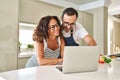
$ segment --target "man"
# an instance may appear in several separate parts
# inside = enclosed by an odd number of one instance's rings
[[[87,45],[91,46],[95,46],[96,44],[95,40],[89,35],[87,31],[83,28],[81,24],[76,23],[76,21],[78,17],[78,12],[73,8],[67,8],[63,11],[61,19],[62,19],[62,21],[63,31],[62,31],[65,42],[65,45],[68,46],[78,46],[81,44],[79,44],[81,37],[87,44]]]

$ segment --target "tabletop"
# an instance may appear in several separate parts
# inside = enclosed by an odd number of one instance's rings
[[[2,80],[120,80],[120,59],[116,60],[117,59],[113,59],[111,63],[107,64],[109,63],[99,64],[98,67],[97,71],[91,72],[74,73],[70,74],[64,74],[56,68],[56,66],[60,66],[61,65],[51,66],[43,66],[28,68],[21,69],[10,71],[0,73],[0,76],[5,79]]]

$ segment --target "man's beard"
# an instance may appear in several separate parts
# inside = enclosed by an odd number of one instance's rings
[[[65,27],[62,23],[62,30],[66,31],[67,32],[71,31],[73,28],[72,27],[68,28],[67,27],[66,25]]]

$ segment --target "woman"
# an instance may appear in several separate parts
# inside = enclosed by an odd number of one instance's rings
[[[35,30],[33,35],[33,39],[35,42],[35,46],[36,54],[31,57],[28,61],[26,65],[26,67],[32,67],[42,65],[53,65],[62,63],[63,59],[63,53],[64,45],[64,41],[62,37],[61,30],[60,22],[58,18],[55,16],[46,16],[42,18],[41,19],[38,25]]]

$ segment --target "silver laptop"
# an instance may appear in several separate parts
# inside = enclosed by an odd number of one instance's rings
[[[97,46],[66,46],[64,49],[64,55],[62,68],[62,72],[65,73],[69,73],[82,72],[86,72],[93,71],[97,70],[98,62],[100,50],[101,49]]]

